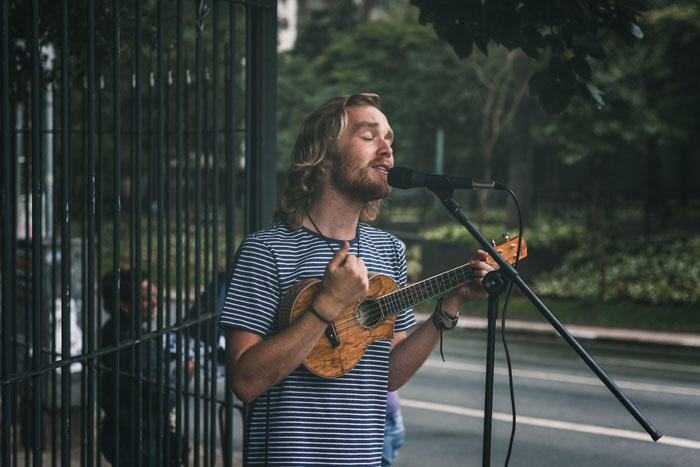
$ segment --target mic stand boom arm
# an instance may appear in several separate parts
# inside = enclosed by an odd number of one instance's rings
[[[505,279],[513,282],[549,322],[559,334],[572,348],[647,432],[655,442],[663,436],[645,417],[614,382],[593,359],[520,277],[516,269],[507,262],[498,254],[490,243],[471,222],[463,212],[460,205],[452,198],[454,189],[442,183],[427,187],[436,194],[447,210],[457,221],[461,223],[481,246],[500,266],[499,273],[503,275]],[[491,434],[489,428],[489,433],[484,433],[485,438],[488,438],[489,447]],[[492,400],[492,395],[486,395],[486,401]],[[488,458],[487,453],[482,453],[484,459]],[[493,338],[490,331],[489,338]],[[491,419],[491,412],[487,416]],[[484,446],[488,446],[485,441]],[[484,414],[486,420],[487,414]]]

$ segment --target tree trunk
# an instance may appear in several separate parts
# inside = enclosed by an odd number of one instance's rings
[[[481,83],[489,90],[482,112],[482,124],[480,137],[484,164],[484,179],[488,180],[492,179],[492,160],[496,145],[503,129],[511,123],[527,90],[527,79],[520,81],[514,81],[513,61],[517,59],[528,60],[521,51],[514,51],[507,55],[505,62],[505,68],[503,77],[495,82],[488,82],[484,79]],[[477,197],[479,217],[483,221],[487,205],[488,190],[480,190]]]
[[[513,122],[509,163],[508,184],[516,194],[520,203],[523,225],[528,226],[531,221],[531,211],[533,191],[533,161],[532,144],[530,132],[531,103],[529,99],[523,99],[516,111]],[[528,82],[531,71],[531,61],[523,53],[519,53],[514,56],[514,77],[516,90]],[[514,203],[508,203],[507,220],[508,228],[518,227],[518,218]]]

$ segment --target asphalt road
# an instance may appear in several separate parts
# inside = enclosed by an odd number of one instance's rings
[[[700,348],[579,341],[587,351],[663,436],[656,444],[632,416],[561,338],[530,335],[508,336],[513,363],[517,422],[510,466],[616,466],[700,466]],[[442,362],[437,351],[408,383],[399,391],[407,433],[406,440],[395,465],[399,467],[421,466],[482,466],[483,421],[486,338],[485,331],[457,329],[446,335],[444,345],[446,363]],[[499,466],[505,463],[511,429],[511,408],[504,351],[499,333],[497,344],[494,397],[494,415],[490,465]]]

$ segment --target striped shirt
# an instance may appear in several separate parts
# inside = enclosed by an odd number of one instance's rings
[[[261,464],[280,465],[381,465],[381,460],[386,401],[390,340],[376,340],[368,346],[362,358],[352,370],[337,378],[321,378],[300,366],[281,382],[249,404],[245,431],[244,460],[247,465]],[[294,231],[281,222],[245,238],[236,254],[234,270],[220,321],[221,326],[241,329],[268,338],[279,332],[277,321],[278,306],[286,291],[298,280],[309,277],[322,277],[326,266],[334,254],[322,236],[305,228]],[[403,246],[394,236],[361,222],[356,238],[350,242],[350,253],[357,255],[359,242],[360,255],[369,272],[388,275],[400,286],[406,285],[406,265]],[[394,324],[394,331],[404,331],[416,323],[411,309],[399,313]],[[342,241],[328,239],[336,252]]]

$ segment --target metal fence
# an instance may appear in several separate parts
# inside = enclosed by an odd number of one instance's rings
[[[236,442],[242,426],[233,396],[225,389],[219,331],[216,325],[222,288],[229,274],[238,238],[269,220],[276,196],[274,179],[276,48],[276,1],[157,0],[0,0],[0,108],[2,168],[1,384],[1,465],[107,465],[107,458],[121,465],[175,465],[218,465],[236,465]],[[149,315],[148,302],[156,309],[153,320]],[[120,425],[134,428],[125,434]]]

